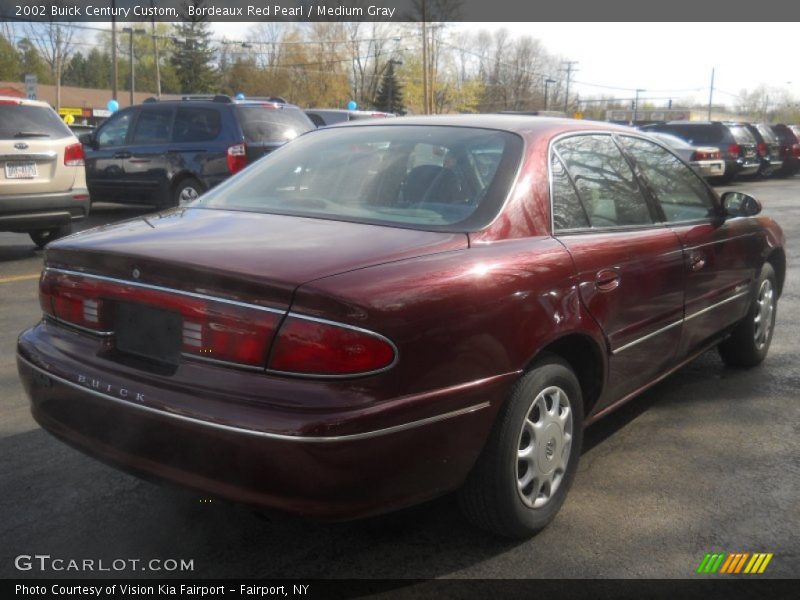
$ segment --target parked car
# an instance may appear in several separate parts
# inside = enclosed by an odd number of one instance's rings
[[[84,219],[89,213],[90,199],[85,180],[83,148],[55,111],[45,102],[0,96],[0,162],[2,169],[0,180],[0,230],[27,233],[39,248],[52,240],[70,233],[74,222]]]
[[[180,100],[159,101],[153,100],[116,112],[93,133],[80,137],[86,148],[86,169],[89,188],[94,198],[119,202],[149,203],[162,207],[177,206],[191,201],[251,163],[297,136],[315,127],[298,107],[274,100],[235,100],[227,96],[188,96]]]
[[[352,518],[407,506],[458,489],[463,511],[475,524],[502,535],[521,538],[544,528],[561,506],[576,472],[585,428],[714,345],[728,365],[751,368],[765,360],[773,334],[776,306],[785,278],[784,234],[752,197],[735,191],[718,196],[702,178],[672,153],[634,129],[584,121],[492,115],[464,115],[363,121],[309,132],[185,207],[85,232],[48,246],[39,290],[45,319],[19,336],[18,368],[37,421],[64,442],[131,471],[169,480],[228,499],[324,518]]]
[[[724,176],[725,170],[725,162],[721,158],[721,154],[717,147],[709,146],[694,146],[674,135],[657,132],[649,132],[649,135],[667,146],[676,154],[693,168],[702,176],[708,178],[718,178]]]
[[[781,156],[781,146],[777,137],[769,124],[763,123],[741,123],[751,134],[756,141],[758,155],[762,164],[757,174],[764,176],[769,176],[782,168],[783,160]]]
[[[794,130],[785,124],[778,124],[770,126],[780,142],[780,155],[782,159],[782,166],[778,174],[785,176],[792,176],[800,172],[800,142]]]
[[[388,118],[397,116],[391,113],[380,111],[370,111],[337,109],[311,108],[305,110],[306,115],[309,117],[316,127],[322,127],[357,120],[380,118]]]
[[[736,124],[720,122],[682,121],[670,121],[670,122],[650,124],[640,128],[644,131],[670,133],[684,140],[693,145],[712,146],[718,148],[726,165],[725,174],[716,181],[720,183],[729,183],[736,177],[742,175],[755,175],[761,166],[757,151],[757,143],[748,130],[740,125]]]
[[[80,137],[81,135],[94,133],[97,128],[93,125],[89,125],[74,123],[67,126],[70,127],[69,128],[76,137]]]

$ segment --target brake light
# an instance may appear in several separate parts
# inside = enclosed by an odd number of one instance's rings
[[[791,148],[793,158],[794,157],[800,157],[800,144],[796,143],[794,144],[793,144]]]
[[[692,161],[709,160],[715,160],[720,158],[720,154],[718,150],[710,151],[712,150],[698,150],[692,153],[691,159]]]
[[[741,148],[739,144],[730,144],[728,147],[728,151],[729,155],[731,158],[735,158],[739,156]]]
[[[265,367],[268,349],[281,316],[279,313],[208,298],[198,298],[175,292],[147,287],[122,281],[109,281],[79,274],[45,270],[40,280],[40,304],[44,313],[61,321],[99,333],[113,334],[115,306],[117,302],[137,303],[178,313],[183,318],[182,351],[186,354],[247,366]]]
[[[759,156],[766,157],[768,154],[768,147],[766,143],[760,143],[757,145],[757,149]]]
[[[288,316],[282,325],[276,338],[268,366],[270,370],[301,375],[340,376],[358,375],[377,371],[388,367],[395,361],[396,355],[395,346],[385,338],[369,331],[347,327],[328,322]]]
[[[242,143],[228,147],[227,152],[227,166],[230,174],[234,174],[244,169],[247,163],[246,150],[246,144]]]
[[[65,148],[64,157],[64,165],[73,167],[84,166],[84,153],[83,146],[80,142],[76,144],[71,144]]]

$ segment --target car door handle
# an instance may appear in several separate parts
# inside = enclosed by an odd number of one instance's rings
[[[132,156],[132,153],[127,151],[123,151],[115,153],[113,157],[118,159],[129,158]]]
[[[706,259],[705,255],[701,252],[692,252],[689,258],[689,269],[694,272],[698,271],[704,268],[706,263]]]
[[[612,269],[603,269],[596,274],[595,283],[596,288],[601,291],[610,291],[616,289],[620,283],[620,276],[618,272]]]

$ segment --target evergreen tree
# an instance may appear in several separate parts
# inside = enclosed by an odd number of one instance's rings
[[[188,17],[188,5],[200,8],[204,5],[205,0],[190,0],[184,7],[183,22],[174,24],[173,35],[178,39],[175,43],[173,53],[170,61],[174,68],[183,93],[208,93],[216,90],[218,86],[216,80],[216,71],[213,64],[215,52],[212,46],[210,25],[205,22],[205,17]]]
[[[403,114],[405,109],[403,102],[403,96],[402,87],[398,81],[395,70],[395,65],[399,63],[393,59],[388,61],[387,66],[382,77],[380,85],[375,97],[374,104],[377,110],[393,113]]]
[[[35,46],[28,38],[24,38],[19,41],[17,45],[21,62],[21,75],[32,74],[37,76],[38,83],[43,84],[53,84],[53,79],[51,71]]]

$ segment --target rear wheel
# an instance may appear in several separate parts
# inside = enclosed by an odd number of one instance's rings
[[[45,245],[54,240],[69,235],[72,231],[72,223],[68,223],[59,227],[43,230],[32,231],[28,234],[38,248],[43,248]]]
[[[729,337],[718,345],[718,349],[721,357],[727,365],[735,367],[753,367],[761,363],[767,355],[773,334],[777,304],[777,290],[775,273],[771,263],[765,263],[762,268],[755,297],[746,317],[737,325]]]
[[[204,191],[202,184],[197,179],[191,178],[186,178],[179,182],[173,191],[171,202],[171,206],[176,207],[182,207],[197,199]]]
[[[496,534],[513,538],[529,537],[543,528],[553,519],[563,503],[575,473],[582,446],[583,402],[579,383],[572,369],[558,357],[548,357],[541,360],[519,381],[498,417],[487,444],[459,494],[460,505],[465,516],[477,526]]]

